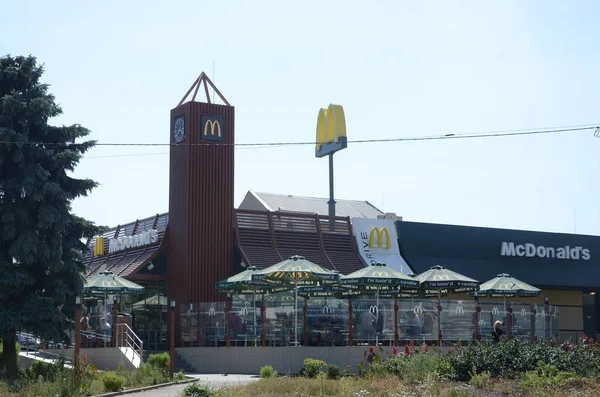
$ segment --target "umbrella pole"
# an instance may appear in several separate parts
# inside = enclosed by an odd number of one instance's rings
[[[297,291],[298,287],[297,283],[294,290],[295,296],[295,305],[294,316],[294,324],[295,342],[295,346],[298,346],[297,326]]]
[[[394,300],[394,346],[396,346],[397,348],[398,342],[398,300],[396,297]]]
[[[376,346],[380,346],[378,344],[378,333],[377,328],[378,324],[379,312],[379,289],[377,289],[376,296],[376,319],[375,330],[376,342]]]
[[[442,346],[441,324],[441,290],[438,290],[437,314],[437,318],[438,338],[438,346]]]
[[[256,328],[257,324],[256,313],[256,291],[253,291],[253,309],[254,327],[254,332],[253,330],[254,335],[254,339],[256,339]],[[255,346],[256,348],[256,343]]]

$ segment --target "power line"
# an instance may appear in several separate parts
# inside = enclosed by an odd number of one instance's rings
[[[468,133],[459,134],[451,133],[441,135],[417,137],[388,138],[376,139],[349,140],[348,143],[360,144],[369,143],[384,143],[439,140],[484,138],[501,137],[534,135],[551,134],[570,132],[575,132],[589,130],[595,130],[594,137],[600,137],[600,128],[597,124],[593,125],[531,130],[521,130],[490,132]],[[317,145],[317,141],[299,141],[297,142],[275,142],[253,143],[181,143],[177,144],[163,143],[112,143],[96,142],[96,146],[131,147],[136,146],[140,147],[171,146],[230,146],[252,148],[265,147],[288,146]],[[54,146],[73,146],[82,145],[82,143],[57,143],[37,142],[22,142],[0,141],[0,144],[33,145]]]

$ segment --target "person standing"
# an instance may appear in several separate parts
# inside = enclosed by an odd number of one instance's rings
[[[496,321],[493,328],[492,333],[493,340],[495,344],[498,343],[502,342],[503,337],[502,322],[500,321]]]

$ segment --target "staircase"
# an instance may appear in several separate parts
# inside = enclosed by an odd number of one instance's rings
[[[181,371],[185,374],[195,373],[197,372],[193,366],[192,366],[182,357],[175,351],[175,372]],[[159,354],[164,352],[162,351],[143,351],[143,361],[146,362],[151,354]]]

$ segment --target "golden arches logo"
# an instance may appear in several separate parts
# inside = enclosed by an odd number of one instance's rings
[[[388,272],[384,271],[374,271],[373,273],[373,277],[389,277],[389,276]]]
[[[513,283],[501,283],[498,285],[498,289],[511,289],[516,285]]]
[[[299,271],[297,272],[301,271],[301,266],[288,266],[283,270],[288,271]]]
[[[105,281],[107,280],[101,282],[101,284],[102,287],[117,287],[117,283],[113,280]]]
[[[323,157],[330,154],[347,147],[346,130],[345,116],[343,108],[341,105],[330,104],[327,109],[321,108],[319,111],[316,133],[316,147],[315,149],[316,157]]]
[[[104,237],[100,236],[101,237],[97,237],[95,241],[94,252],[94,256],[100,256],[104,255],[105,251],[104,250]]]
[[[384,240],[383,239],[385,235],[385,248],[390,250],[391,246],[391,241],[390,234],[387,228],[383,227],[384,228],[373,227],[370,232],[369,239],[369,248],[375,248],[375,238],[377,238],[377,248],[383,248],[384,244]]]
[[[222,137],[221,126],[220,122],[217,120],[213,120],[207,119],[204,125],[203,134],[204,136],[208,136],[208,131],[210,126],[210,135],[213,136],[215,135],[215,129],[217,132],[217,137],[221,138]]]
[[[442,275],[435,275],[433,276],[433,280],[437,280],[435,281],[442,280],[449,280],[449,276],[444,274]]]

